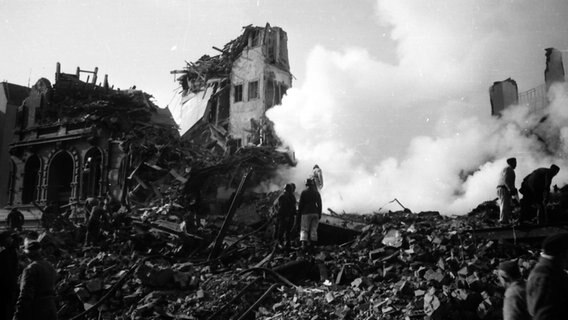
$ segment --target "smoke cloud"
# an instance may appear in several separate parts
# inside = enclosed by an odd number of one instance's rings
[[[536,112],[523,105],[510,107],[501,118],[491,118],[488,88],[493,82],[513,77],[523,91],[542,83],[545,64],[544,47],[566,48],[568,43],[549,29],[566,30],[567,22],[553,13],[568,6],[561,1],[555,1],[554,6],[540,7],[537,2],[523,1],[505,4],[488,1],[431,1],[418,3],[414,1],[377,1],[378,22],[392,26],[391,38],[395,41],[398,61],[394,64],[376,60],[363,48],[345,48],[342,52],[331,51],[321,46],[315,46],[306,62],[306,77],[302,86],[290,89],[282,104],[268,111],[267,115],[275,124],[275,131],[295,152],[299,165],[281,174],[301,187],[315,163],[324,170],[324,187],[321,191],[325,209],[329,208],[337,212],[366,213],[401,209],[389,201],[396,199],[415,212],[434,210],[446,214],[465,214],[482,202],[496,198],[496,182],[507,158],[514,156],[518,158],[517,187],[523,177],[538,167],[546,167],[555,162],[562,170],[552,183],[562,186],[568,177],[568,167],[564,157],[568,149],[568,100],[565,86],[553,86],[549,92],[550,106]],[[527,77],[527,69],[534,74]]]

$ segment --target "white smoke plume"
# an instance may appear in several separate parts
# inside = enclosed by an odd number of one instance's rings
[[[496,183],[506,158],[514,156],[518,159],[517,182],[518,188],[523,177],[538,167],[547,167],[554,162],[562,168],[554,183],[563,186],[568,178],[568,166],[564,156],[568,148],[568,101],[564,86],[555,86],[550,91],[551,106],[536,113],[529,111],[528,106],[513,106],[499,119],[490,117],[489,86],[494,82],[511,77],[521,84],[525,79],[521,70],[536,66],[535,76],[541,82],[528,84],[534,87],[543,82],[544,48],[568,45],[559,35],[543,36],[544,25],[531,29],[530,17],[552,14],[552,7],[540,8],[536,2],[523,1],[506,4],[487,1],[430,1],[426,2],[378,1],[379,20],[392,26],[391,36],[397,43],[398,62],[394,64],[378,61],[362,48],[347,48],[341,52],[333,52],[316,45],[306,63],[306,77],[302,86],[290,89],[282,104],[266,113],[274,121],[277,134],[294,149],[299,165],[283,175],[302,189],[303,183],[316,163],[324,170],[324,186],[322,193],[324,207],[339,212],[369,213],[379,210],[399,210],[395,204],[385,205],[395,198],[415,212],[435,210],[445,214],[465,214],[482,202],[496,198]],[[565,30],[566,20],[549,18],[548,23],[557,23],[558,30]],[[561,1],[555,1],[556,5],[566,7]]]

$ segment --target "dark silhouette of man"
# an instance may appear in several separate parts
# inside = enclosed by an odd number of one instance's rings
[[[25,220],[24,215],[17,208],[13,208],[8,215],[6,219],[8,226],[13,230],[22,231]]]
[[[523,196],[521,200],[521,222],[530,220],[534,215],[534,210],[536,207],[536,214],[539,224],[548,223],[548,216],[546,208],[549,198],[551,182],[553,178],[559,171],[559,167],[553,164],[550,168],[540,168],[535,170],[525,177],[521,185],[520,191]]]
[[[535,320],[560,319],[565,319],[568,315],[568,275],[564,270],[568,255],[568,233],[562,233],[550,236],[543,241],[541,256],[538,262],[531,272],[528,279],[526,287],[527,306],[530,314]]]
[[[5,231],[0,234],[0,320],[11,320],[14,310],[14,306],[17,298],[18,272],[18,255],[16,249],[16,245],[14,242],[10,231]]]
[[[28,256],[32,262],[25,268],[22,274],[19,295],[16,305],[16,309],[13,320],[57,320],[57,310],[55,300],[55,287],[58,276],[56,271],[50,263],[43,258],[40,242],[35,241],[31,241],[27,243],[24,251]]]

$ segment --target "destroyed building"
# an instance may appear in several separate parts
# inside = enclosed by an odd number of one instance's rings
[[[292,76],[289,65],[287,46],[287,33],[282,29],[268,24],[264,27],[246,26],[240,36],[226,44],[222,49],[214,47],[221,54],[214,56],[205,55],[194,62],[189,62],[183,70],[177,70],[170,72],[179,75],[178,80],[181,86],[181,90],[178,101],[169,107],[181,130],[182,139],[215,149],[232,151],[242,146],[257,145],[278,145],[278,141],[272,130],[272,125],[265,115],[266,110],[281,103],[282,97],[292,85]]]
[[[500,116],[507,107],[514,105],[527,105],[532,112],[540,111],[549,104],[547,93],[552,84],[557,83],[561,83],[565,81],[565,73],[563,65],[564,60],[568,61],[568,53],[554,48],[545,48],[546,65],[544,73],[545,83],[520,93],[519,93],[516,81],[510,78],[502,81],[495,82],[490,88],[490,92],[491,112],[492,116]]]
[[[28,95],[30,90],[29,88],[22,86],[5,82],[1,82],[0,87],[0,169],[2,167],[5,173],[0,175],[0,208],[13,200],[9,198],[13,194],[8,187],[12,185],[13,176],[15,171],[15,164],[10,158],[8,150],[13,138],[13,132],[16,119],[17,109]]]
[[[127,174],[132,173],[132,167],[142,162],[147,154],[157,151],[143,149],[145,141],[153,139],[152,145],[159,145],[161,136],[164,141],[177,135],[175,123],[166,109],[160,109],[152,102],[149,94],[133,89],[121,90],[109,86],[106,74],[102,85],[97,83],[97,70],[87,71],[78,68],[75,74],[62,73],[58,62],[54,84],[44,78],[38,80],[18,108],[13,141],[9,148],[13,168],[9,191],[9,206],[18,207],[23,209],[52,202],[62,205],[82,201],[88,198],[109,195],[116,199],[123,199],[127,190]],[[88,74],[86,82],[80,79],[81,74]]]

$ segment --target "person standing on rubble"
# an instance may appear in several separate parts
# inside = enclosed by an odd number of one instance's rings
[[[21,277],[20,292],[17,301],[13,320],[57,320],[57,310],[55,300],[55,285],[58,279],[58,275],[55,269],[48,261],[44,259],[41,249],[41,244],[37,241],[29,241],[26,245],[24,251],[32,262],[24,269]]]
[[[18,276],[18,268],[19,264],[18,259],[17,247],[13,239],[10,231],[5,231],[0,234],[0,320],[5,320],[12,319],[12,317],[17,296]]]
[[[9,213],[7,216],[6,221],[8,225],[13,231],[17,230],[18,231],[22,231],[25,220],[24,216],[21,211],[20,212],[17,208],[13,208]]]
[[[323,187],[323,174],[321,169],[316,163],[313,168],[312,175],[311,173],[310,179],[312,179],[314,181],[318,191],[322,189]]]
[[[301,192],[298,210],[301,216],[300,237],[301,245],[303,250],[311,248],[318,240],[318,236],[317,231],[322,212],[322,203],[321,196],[317,189],[316,185],[313,179],[307,179],[306,184],[306,189]]]
[[[568,260],[568,233],[565,232],[547,237],[543,242],[541,255],[538,262],[529,275],[526,287],[526,292],[528,312],[535,320],[554,319],[566,319],[568,312],[568,274],[563,270]]]
[[[548,214],[546,208],[549,198],[551,182],[553,178],[559,171],[559,167],[553,164],[548,168],[538,168],[525,177],[521,185],[520,191],[523,196],[520,202],[521,206],[521,222],[529,220],[534,214],[533,208],[536,207],[536,214],[539,224],[548,223]]]
[[[104,205],[100,199],[93,203],[93,207],[89,219],[87,223],[87,227],[85,245],[93,245],[99,242],[99,239],[101,234],[101,230],[104,224],[108,222],[107,213],[105,209]]]
[[[515,185],[515,181],[516,177],[514,169],[516,168],[517,164],[516,158],[508,158],[507,161],[507,166],[501,172],[500,178],[497,187],[497,194],[499,198],[499,202],[500,212],[499,222],[503,224],[508,224],[512,217],[512,208],[513,198],[518,198],[518,194]]]
[[[286,250],[290,249],[291,235],[297,211],[296,208],[296,199],[294,195],[294,189],[292,184],[285,184],[284,192],[278,199],[278,209],[276,217],[275,239],[276,239],[279,245],[283,245]]]
[[[513,260],[514,261],[505,261],[499,264],[498,269],[498,277],[501,284],[505,289],[503,305],[503,320],[530,320],[531,318],[527,310],[526,295],[525,283],[521,275],[517,261]]]

